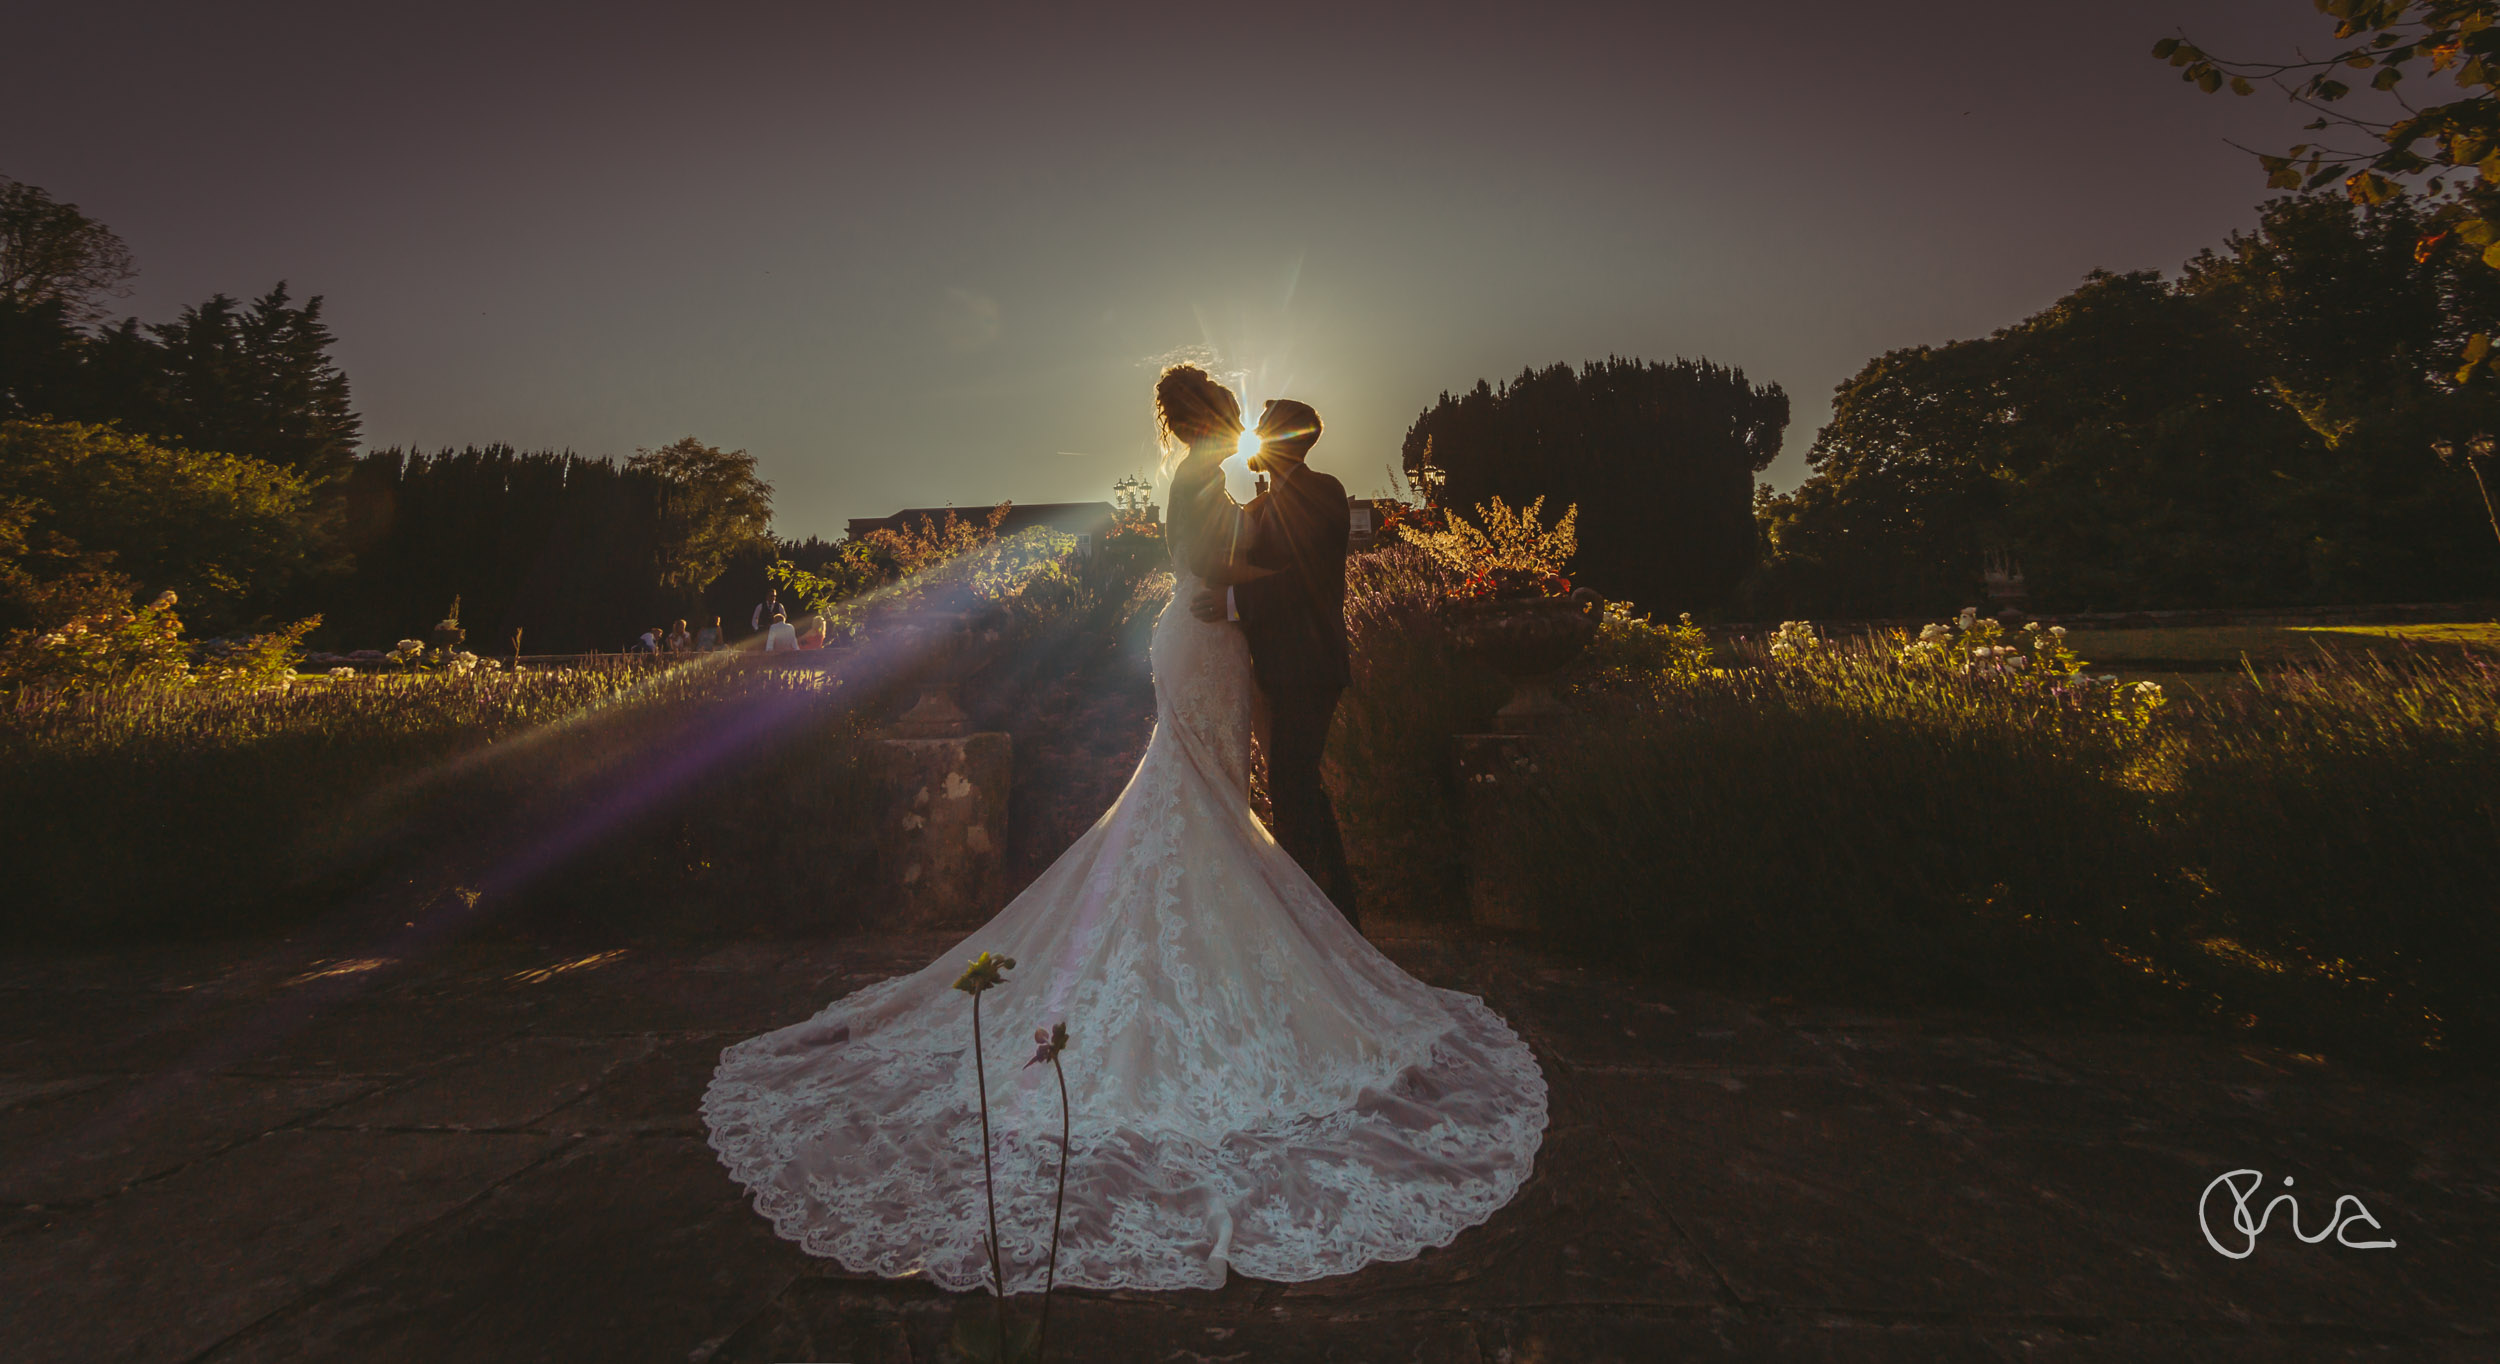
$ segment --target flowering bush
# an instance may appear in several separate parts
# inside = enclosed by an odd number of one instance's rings
[[[1635,616],[1629,602],[1607,602],[1585,657],[1598,685],[1610,687],[1689,681],[1708,673],[1712,654],[1706,635],[1686,612],[1672,625],[1655,625],[1647,614]]]
[[[2064,626],[2042,628],[2035,620],[2010,637],[1997,620],[1980,618],[1975,608],[1964,608],[1951,627],[1932,623],[1924,627],[1916,639],[1898,645],[1895,656],[1898,661],[1918,665],[1950,668],[1969,676],[2018,677],[2047,684],[2077,678],[2086,663],[2068,646]],[[1905,637],[1895,634],[1896,643]]]
[[[1980,617],[1975,608],[1963,608],[1951,626],[1931,623],[1913,640],[1895,631],[1892,659],[1915,670],[1947,672],[1969,679],[2012,686],[2108,717],[2120,739],[2139,739],[2168,700],[2160,685],[2148,681],[2122,686],[2115,674],[2086,675],[2086,662],[2069,646],[2066,628],[2030,622],[2021,631],[2009,633],[1997,621]]]
[[[1823,656],[1823,642],[1811,623],[1806,621],[1783,621],[1768,642],[1769,654],[1774,661],[1784,663],[1803,663]]]
[[[293,675],[303,638],[320,623],[317,615],[276,631],[230,640],[209,641],[196,647],[184,638],[173,591],[167,590],[143,606],[109,593],[51,630],[17,632],[0,645],[0,684],[66,693],[113,686],[263,686],[282,684]]]
[[[1576,503],[1549,529],[1541,523],[1542,496],[1515,511],[1498,496],[1477,508],[1481,528],[1456,512],[1443,512],[1446,529],[1425,529],[1421,525],[1392,521],[1396,534],[1456,573],[1461,580],[1457,595],[1464,598],[1531,598],[1568,596],[1573,586],[1561,573],[1576,552]]]
[[[1411,542],[1412,535],[1444,532],[1448,530],[1447,520],[1441,508],[1433,505],[1395,502],[1384,509],[1378,529],[1379,537],[1384,540],[1406,539]]]
[[[941,521],[925,518],[900,530],[880,529],[842,545],[840,555],[816,572],[779,560],[767,572],[772,582],[810,611],[824,615],[833,634],[855,635],[872,609],[952,609],[980,602],[1006,611],[1011,635],[1025,632],[1039,620],[1082,604],[1089,592],[1073,563],[1076,536],[1039,526],[1003,537],[996,534],[1011,506],[1002,502],[981,520],[960,519],[950,510]]]
[[[190,657],[175,610],[176,595],[169,589],[142,607],[126,604],[80,613],[48,632],[20,631],[0,654],[0,679],[62,691],[78,691],[120,682],[179,683],[187,679]]]

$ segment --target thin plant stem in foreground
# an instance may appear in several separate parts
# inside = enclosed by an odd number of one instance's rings
[[[1040,1321],[1036,1337],[1034,1358],[1037,1362],[1045,1357],[1048,1321],[1060,1242],[1066,1182],[1070,1158],[1070,1103],[1060,1057],[1066,1046],[1068,1034],[1064,1020],[1047,1030],[1036,1029],[1037,1051],[1027,1066],[1047,1060],[1052,1064],[1062,1101],[1062,1136],[1051,1242]]]
[[[985,1071],[982,1052],[980,1021],[980,1000],[977,993],[974,998],[973,1020],[976,1079],[980,1100],[985,1193],[989,1226],[987,1249],[991,1265],[994,1299],[1000,1307],[1000,1333],[1003,1341],[1003,1307],[1004,1289],[999,1257],[999,1239],[996,1220],[990,1132],[987,1109]]]
[[[985,1066],[980,1027],[980,997],[988,988],[1004,982],[1004,971],[1015,966],[1014,960],[984,952],[975,958],[953,987],[973,996],[973,1043],[981,1123],[984,1191],[989,1227],[987,1250],[992,1277],[996,1338],[1002,1358],[1006,1347],[1004,1319],[1004,1284],[1000,1258],[992,1167],[991,1138],[987,1107]]]

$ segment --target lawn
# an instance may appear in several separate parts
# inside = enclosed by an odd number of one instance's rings
[[[2115,671],[2236,672],[2243,660],[2262,669],[2294,663],[2315,663],[2325,655],[2394,657],[2415,650],[2453,655],[2472,648],[2500,653],[2500,623],[2487,621],[2389,625],[2254,625],[2070,631],[2070,643],[2097,667]]]

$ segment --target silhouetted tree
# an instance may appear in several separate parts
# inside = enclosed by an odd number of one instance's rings
[[[2175,284],[2151,272],[2094,276],[2048,310],[1984,339],[1888,352],[1842,386],[1808,462],[1814,473],[1796,492],[1759,502],[1771,556],[1747,590],[1752,613],[1857,616],[1947,612],[1978,601],[1982,555],[2009,549],[2023,564],[2032,601],[2043,607],[2113,609],[2467,598],[2500,588],[2480,544],[2479,516],[2431,448],[2490,428],[2487,400],[2446,372],[2445,350],[2500,314],[2500,279],[2453,241],[2419,253],[2420,211],[2402,201],[2364,208],[2324,195],[2269,203],[2257,228],[2199,256]]]
[[[1442,506],[1469,509],[1498,495],[1517,505],[1544,496],[1553,511],[1577,504],[1579,549],[1574,581],[1660,611],[1704,610],[1719,605],[1753,564],[1757,542],[1751,507],[1753,479],[1778,453],[1790,412],[1779,385],[1752,386],[1741,371],[1701,361],[1660,362],[1610,358],[1602,363],[1529,369],[1499,388],[1483,381],[1457,398],[1446,393],[1410,427],[1401,453],[1410,480],[1441,479],[1435,494]]]
[[[181,444],[253,455],[321,479],[343,473],[362,427],[349,404],[348,381],[328,355],[335,339],[320,316],[322,300],[318,296],[292,307],[283,281],[244,309],[223,293],[184,311],[174,322],[148,327],[154,348],[132,354],[126,366],[111,356],[99,367],[103,401],[124,407],[146,429]],[[133,330],[127,323],[106,346],[128,349]],[[140,378],[135,390],[125,386],[133,372]]]
[[[89,332],[102,302],[131,272],[128,251],[108,229],[32,187],[0,178],[0,417],[105,423],[189,449],[237,454],[284,466],[319,482],[344,474],[361,432],[345,376],[329,354],[336,340],[322,319],[319,296],[294,306],[283,281],[247,306],[221,293],[164,324],[142,325],[135,317]]]
[[[39,188],[0,175],[0,302],[31,310],[55,304],[69,323],[82,323],[103,315],[102,299],[122,294],[136,269],[126,245],[109,228],[83,214],[76,205],[59,202]]]
[[[757,475],[757,460],[745,451],[725,452],[689,436],[656,450],[642,449],[627,461],[627,471],[647,476],[658,483],[657,582],[671,600],[691,606],[721,574],[738,552],[768,542],[773,489]]]
[[[664,476],[655,460],[629,464],[555,451],[523,452],[502,444],[424,454],[388,449],[358,458],[343,485],[342,547],[355,558],[353,572],[302,598],[300,609],[324,614],[323,641],[337,647],[386,644],[437,620],[455,595],[474,644],[501,651],[518,628],[530,653],[618,650],[655,622],[718,616],[740,633],[766,584],[765,571],[780,556],[817,564],[834,552],[819,542],[779,547],[748,518],[768,514],[753,499],[770,496],[743,451],[724,454],[690,439],[671,447],[681,480]],[[717,499],[690,507],[689,488],[702,497],[708,479]]]

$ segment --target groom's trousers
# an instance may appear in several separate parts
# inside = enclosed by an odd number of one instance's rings
[[[1360,924],[1356,887],[1346,859],[1341,833],[1320,772],[1326,739],[1343,688],[1330,686],[1280,688],[1268,694],[1267,786],[1274,822],[1274,836],[1352,924]]]

